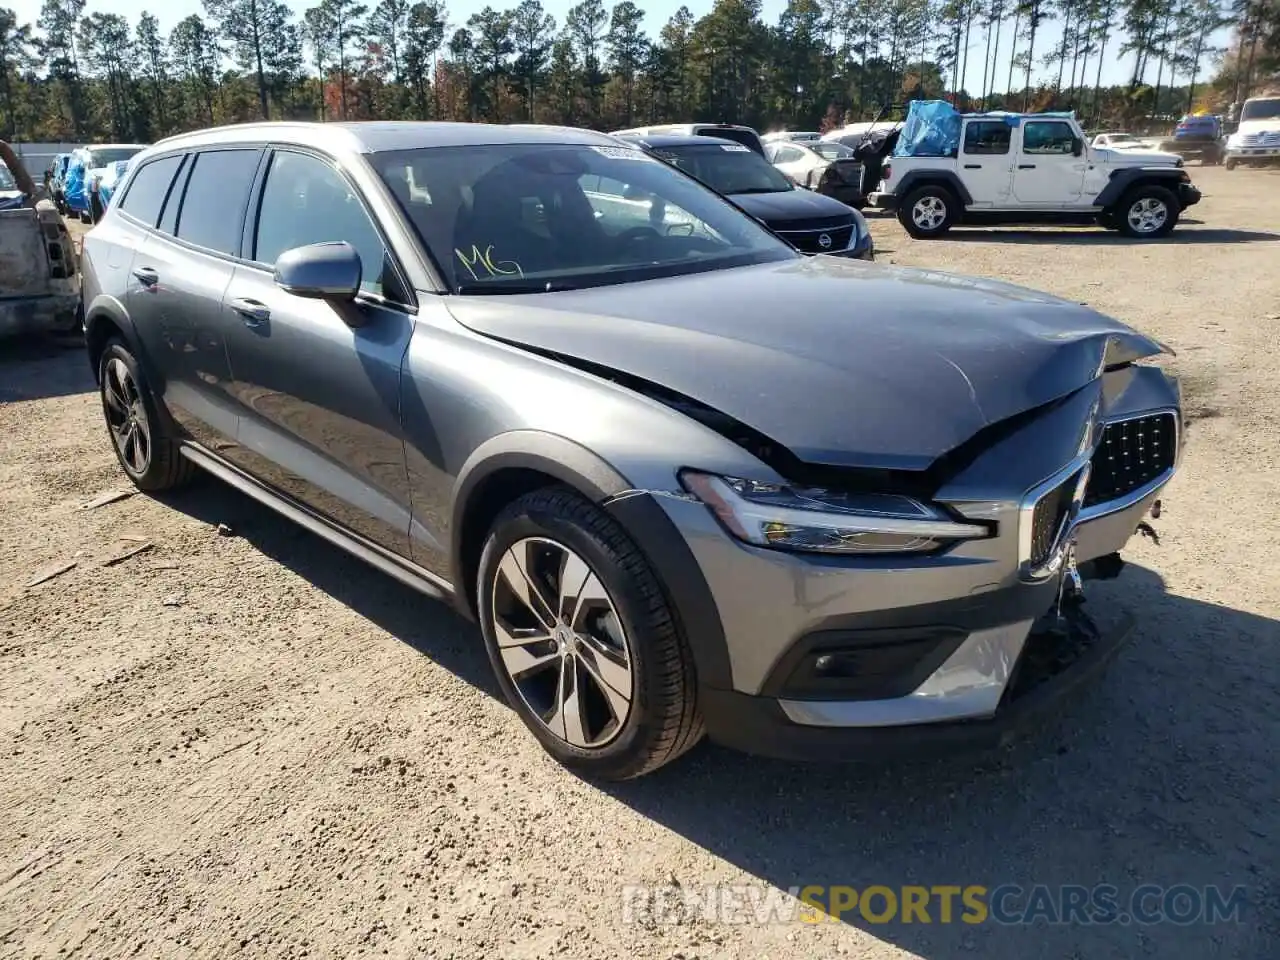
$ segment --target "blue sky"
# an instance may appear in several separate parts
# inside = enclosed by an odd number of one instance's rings
[[[135,22],[142,11],[149,10],[156,15],[165,31],[191,13],[204,13],[200,0],[166,0],[162,4],[151,0],[89,0],[88,11],[116,12]],[[645,28],[651,37],[655,37],[661,27],[680,6],[681,0],[635,0],[647,14]],[[985,35],[976,31],[971,33],[966,88],[975,91],[981,86]],[[1103,84],[1126,82],[1132,68],[1132,56],[1121,59],[1115,55],[1114,49],[1108,52],[1102,75]],[[485,7],[485,2],[453,0],[448,5],[451,27],[460,26],[471,14]],[[34,23],[39,13],[41,0],[7,0],[21,22]],[[1062,37],[1057,24],[1050,22],[1043,27],[1037,38],[1037,49],[1049,50]],[[577,0],[543,0],[544,7],[560,22]],[[785,0],[763,0],[763,15],[766,22],[775,22],[785,5]],[[712,0],[686,0],[695,17],[703,15],[710,9]],[[290,6],[298,13],[318,0],[288,0]],[[1001,39],[1001,51],[1007,50],[1012,35],[1012,24],[1007,24]],[[1006,65],[1000,75],[1002,80],[1007,77],[1007,59],[1002,51],[1001,57]],[[1092,64],[1088,70],[1092,81],[1095,68]],[[1153,65],[1149,83],[1155,79]],[[1225,45],[1225,37],[1218,40],[1219,45]],[[506,0],[495,0],[495,5]]]

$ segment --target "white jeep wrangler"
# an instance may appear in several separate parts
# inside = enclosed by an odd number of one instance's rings
[[[1089,146],[1075,118],[1058,115],[995,114],[963,115],[958,147],[948,156],[893,156],[886,164],[879,189],[868,197],[871,206],[896,212],[901,223],[914,238],[938,238],[956,224],[1095,223],[1133,237],[1148,238],[1164,236],[1172,230],[1183,210],[1201,199],[1177,156],[1139,151],[1123,151]]]

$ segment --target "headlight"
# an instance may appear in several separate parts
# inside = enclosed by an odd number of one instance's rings
[[[1238,134],[1232,134],[1227,139],[1227,147],[1239,147],[1240,139]]]
[[[717,476],[687,470],[680,476],[687,489],[708,506],[735,537],[757,546],[804,552],[855,554],[923,553],[962,540],[985,538],[992,534],[986,525],[952,521],[942,511],[904,496],[837,492]]]

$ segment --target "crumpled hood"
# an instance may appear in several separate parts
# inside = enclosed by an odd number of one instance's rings
[[[520,296],[448,298],[450,310],[459,322],[481,334],[607,367],[670,388],[733,417],[812,464],[922,470],[987,426],[1073,392],[1096,378],[1103,366],[1163,352],[1162,346],[1128,327],[1077,304],[1006,284],[940,273],[818,257],[618,286]]]
[[[831,225],[848,223],[852,218],[851,208],[832,198],[806,189],[795,189],[790,191],[762,194],[733,194],[727,198],[741,209],[773,227],[781,227],[790,222],[823,220],[829,221]]]

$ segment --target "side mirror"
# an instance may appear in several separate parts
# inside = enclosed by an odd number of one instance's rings
[[[313,244],[291,249],[278,256],[273,276],[277,285],[292,295],[305,298],[338,301],[351,301],[359,291],[362,275],[362,265],[359,255],[353,247],[344,241]]]
[[[1085,147],[1085,143],[1083,139],[1079,137],[1075,137],[1073,141],[1073,155],[1079,157],[1083,154]]]

